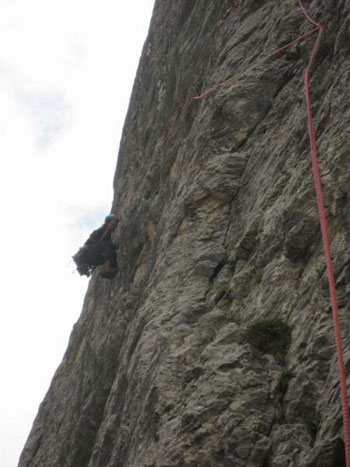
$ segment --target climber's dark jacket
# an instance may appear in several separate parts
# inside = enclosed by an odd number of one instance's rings
[[[85,246],[88,246],[87,260],[91,265],[95,266],[103,264],[107,260],[111,260],[111,268],[116,267],[116,251],[117,247],[112,241],[111,234],[113,232],[109,231],[105,234],[107,228],[107,224],[104,224],[103,226],[93,231],[88,239],[85,243]]]

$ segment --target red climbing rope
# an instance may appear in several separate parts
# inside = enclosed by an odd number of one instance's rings
[[[312,64],[318,48],[321,36],[323,31],[323,27],[311,18],[303,5],[302,0],[298,0],[301,8],[307,20],[315,26],[318,31],[317,37],[308,63],[304,77],[304,84],[305,98],[307,110],[309,136],[313,171],[319,216],[321,228],[324,252],[326,260],[328,278],[332,309],[333,321],[337,353],[341,395],[343,418],[344,440],[346,460],[346,466],[350,467],[350,445],[349,410],[347,396],[346,373],[343,358],[342,346],[338,312],[338,307],[336,295],[335,285],[327,226],[318,161],[315,134],[309,92],[309,75]]]
[[[308,37],[314,33],[314,32],[319,31],[320,28],[319,27],[315,27],[315,28],[303,34],[296,39],[281,47],[277,49],[272,53],[275,54],[284,50],[299,42],[299,41]]]

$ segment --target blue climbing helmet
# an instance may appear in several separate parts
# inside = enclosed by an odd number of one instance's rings
[[[116,214],[110,213],[112,214],[107,215],[105,219],[105,223],[107,223],[113,221],[118,221],[118,216]]]

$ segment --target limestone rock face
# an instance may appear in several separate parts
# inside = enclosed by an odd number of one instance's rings
[[[74,327],[68,348],[39,410],[18,467],[337,467],[345,466],[339,383],[330,303],[312,174],[303,83],[303,76],[316,36],[316,32],[279,53],[272,52],[313,28],[303,14],[297,0],[210,0],[157,1],[142,55],[125,124],[117,166],[113,207],[122,216],[117,232],[119,273],[112,281],[102,279],[96,270],[90,282],[81,316]],[[350,369],[349,311],[350,293],[350,170],[350,108],[348,103],[350,72],[350,4],[347,0],[304,0],[310,16],[325,28],[311,72],[311,96],[339,307],[345,366]],[[283,337],[281,322],[290,330],[290,340],[277,349],[272,344]],[[258,322],[263,335],[248,334]]]

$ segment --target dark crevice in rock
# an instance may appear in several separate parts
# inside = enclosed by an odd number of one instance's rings
[[[215,279],[224,266],[226,262],[226,260],[224,259],[220,261],[215,268],[210,278],[209,279],[209,284],[212,284]]]

